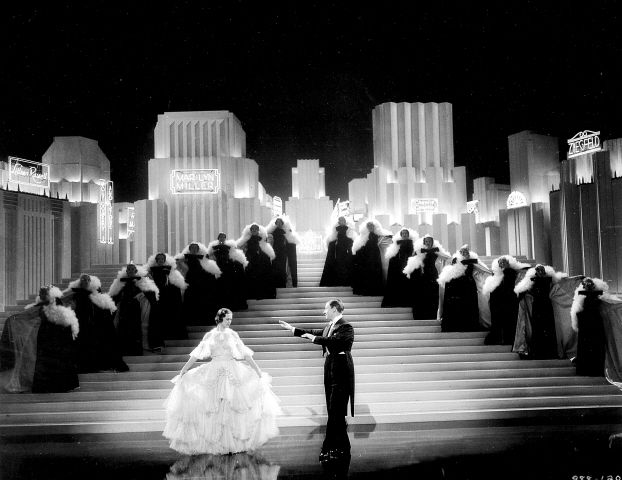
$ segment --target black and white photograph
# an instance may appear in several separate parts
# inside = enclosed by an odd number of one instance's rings
[[[433,480],[517,479],[622,480],[622,5],[615,1],[573,2],[255,2],[245,1],[112,2],[107,1],[7,3],[0,14],[0,374],[0,479],[110,479],[227,480],[423,478]]]

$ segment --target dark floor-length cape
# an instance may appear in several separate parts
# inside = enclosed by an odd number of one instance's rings
[[[603,323],[606,341],[605,374],[606,379],[613,384],[622,390],[622,299],[614,296],[602,296],[600,303],[600,313]]]
[[[519,306],[513,351],[525,356],[530,359],[551,359],[560,357],[559,353],[556,321],[553,303],[550,296],[554,284],[560,281],[566,275],[554,271],[553,267],[545,266],[547,277],[535,277],[535,268],[530,268],[515,288],[515,293],[519,294]],[[567,324],[570,325],[570,315],[568,314]]]
[[[188,339],[183,310],[183,294],[188,286],[185,281],[182,274],[176,269],[176,261],[171,255],[164,254],[166,259],[164,266],[157,266],[155,258],[157,253],[150,257],[145,265],[159,290],[159,301],[151,306],[152,310],[149,318],[148,339],[149,347],[153,349],[164,345],[165,339]]]
[[[489,296],[489,302],[491,317],[491,328],[485,340],[486,345],[513,345],[515,335],[519,304],[519,299],[514,291],[517,281],[521,280],[530,265],[518,262],[515,258],[508,255],[500,258],[508,259],[509,266],[501,271],[499,264],[499,258],[494,260],[492,264],[493,275],[487,278],[484,285],[484,294]]]
[[[410,238],[402,239],[399,232],[393,237],[393,244],[387,249],[386,256],[388,259],[388,267],[387,280],[384,297],[381,306],[384,307],[410,307],[412,303],[412,298],[414,291],[414,283],[412,278],[408,278],[403,272],[407,264],[409,258],[413,255],[414,249],[414,243],[417,239],[417,233],[409,229]]]
[[[267,234],[266,230],[263,226],[259,226],[259,235],[253,237],[250,232],[250,225],[246,225],[241,237],[236,243],[238,247],[244,250],[248,263],[245,273],[246,275],[246,285],[247,297],[250,299],[259,299],[276,298],[276,289],[273,282],[272,267],[272,262],[275,257],[274,251],[271,245],[267,243]]]
[[[433,240],[433,244],[431,248],[426,248],[423,242],[425,237],[416,241],[414,245],[414,255],[409,259],[403,272],[411,279],[413,286],[413,292],[411,300],[413,319],[429,320],[438,318],[439,302],[439,285],[437,281],[439,277],[439,268],[445,260],[452,257],[442,246],[437,240]]]
[[[80,332],[76,340],[77,358],[79,372],[84,373],[106,370],[127,371],[129,368],[122,359],[120,342],[114,327],[114,314],[116,310],[115,303],[109,295],[100,293],[101,281],[95,276],[90,276],[91,280],[88,289],[80,288],[80,279],[76,280],[70,283],[63,299],[75,312],[79,322]]]
[[[354,255],[353,264],[352,286],[354,294],[370,296],[380,296],[384,294],[383,271],[381,253],[379,242],[386,236],[391,236],[390,232],[383,229],[378,221],[373,220],[374,227],[374,231],[370,233],[364,221],[359,232],[359,237],[355,240],[352,250]]]
[[[199,246],[199,254],[191,254],[189,250],[189,244],[175,259],[185,263],[185,281],[188,286],[184,294],[183,315],[186,325],[211,325],[214,320],[215,314],[218,308],[216,293],[216,280],[220,277],[221,272],[216,262],[208,258],[208,248],[200,242],[191,242]]]
[[[32,385],[32,393],[65,392],[75,389],[79,386],[77,363],[77,354],[73,336],[79,333],[78,320],[72,310],[63,306],[58,298],[55,304],[39,307],[41,322],[37,336],[37,356]]]
[[[143,355],[143,350],[149,348],[148,341],[148,331],[152,309],[151,306],[159,300],[159,291],[153,280],[149,278],[146,268],[137,265],[137,274],[133,278],[128,276],[125,268],[119,271],[108,293],[115,302],[117,309],[114,320],[121,346],[122,355],[129,355],[138,356]]]
[[[605,363],[607,347],[607,340],[605,330],[605,320],[601,314],[603,297],[611,298],[607,292],[609,287],[602,279],[593,278],[595,290],[586,290],[581,284],[576,288],[571,311],[572,326],[578,335],[577,354],[575,360],[577,375],[598,376],[605,376]]]
[[[320,286],[352,286],[352,266],[353,260],[352,247],[356,235],[353,224],[337,225],[333,228],[333,232],[326,238],[327,246],[327,254],[320,282]]]
[[[300,239],[293,229],[287,216],[274,217],[266,228],[267,233],[271,236],[273,249],[275,254],[275,258],[272,263],[274,279],[275,288],[284,288],[290,285],[295,288],[298,282],[297,269],[297,254],[296,245],[300,243]],[[283,227],[277,227],[275,221],[280,218],[283,222]]]
[[[480,330],[479,317],[479,311],[477,293],[477,286],[473,277],[473,263],[477,261],[476,259],[468,259],[470,260],[459,261],[455,264],[444,268],[443,272],[449,267],[455,269],[455,274],[444,285],[444,289],[443,306],[441,320],[441,329],[445,332],[459,332],[476,331]]]
[[[243,252],[237,248],[235,241],[229,239],[222,245],[217,240],[212,242],[208,246],[208,254],[216,262],[222,273],[220,277],[216,280],[216,295],[218,308],[228,308],[234,311],[244,310],[248,308],[246,300],[247,296],[246,291],[245,268],[249,264]]]

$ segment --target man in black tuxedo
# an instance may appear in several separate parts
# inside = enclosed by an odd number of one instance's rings
[[[317,344],[322,345],[323,355],[328,352],[324,366],[324,383],[328,416],[325,438],[319,460],[323,462],[349,458],[350,452],[350,443],[347,432],[347,425],[346,421],[348,400],[351,406],[351,415],[354,416],[354,366],[351,354],[354,337],[353,327],[343,317],[344,306],[342,300],[334,299],[327,302],[324,310],[324,314],[329,323],[322,329],[305,330],[297,328],[284,321],[278,321],[282,327],[291,331],[296,336],[308,339]]]

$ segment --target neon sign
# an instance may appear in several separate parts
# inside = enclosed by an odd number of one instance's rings
[[[170,186],[172,194],[213,194],[218,193],[220,186],[220,178],[218,169],[187,169],[179,170],[175,169],[171,171]]]
[[[278,196],[274,196],[272,200],[272,212],[274,217],[282,215],[282,199]]]
[[[13,157],[9,157],[9,182],[49,189],[50,184],[49,175],[49,165],[29,160]]]
[[[438,208],[438,198],[416,198],[412,200],[412,204],[415,214],[424,213],[435,213]]]
[[[133,238],[133,235],[135,231],[135,208],[133,207],[128,207],[127,210],[128,210],[128,214],[127,233],[128,238]]]
[[[98,239],[100,244],[114,244],[113,231],[113,181],[100,180],[100,188],[98,202]]]
[[[600,151],[602,150],[599,136],[601,131],[597,132],[586,130],[585,131],[579,132],[573,137],[567,141],[569,148],[567,158],[573,158],[578,156]]]
[[[519,208],[527,205],[527,201],[525,196],[519,191],[514,191],[510,193],[507,199],[506,204],[507,209]]]

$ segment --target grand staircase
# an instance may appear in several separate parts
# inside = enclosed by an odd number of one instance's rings
[[[409,308],[380,308],[382,297],[357,297],[346,287],[318,288],[324,257],[299,256],[299,288],[279,289],[276,300],[249,301],[249,311],[235,313],[232,327],[255,353],[255,358],[260,367],[272,376],[274,390],[281,400],[284,414],[278,421],[281,426],[312,428],[326,423],[326,411],[323,387],[323,360],[320,347],[294,337],[277,324],[281,319],[301,327],[318,327],[325,322],[321,314],[327,298],[336,296],[344,300],[347,319],[354,327],[356,336],[353,351],[356,373],[356,417],[349,423],[363,425],[459,421],[527,422],[557,418],[570,422],[602,421],[620,418],[622,393],[602,378],[576,376],[574,368],[568,360],[520,360],[509,346],[484,346],[485,332],[441,333],[438,320],[413,320]],[[191,327],[190,340],[168,341],[164,354],[126,357],[131,370],[125,373],[97,373],[80,375],[80,390],[54,394],[0,394],[0,435],[15,435],[162,431],[164,423],[163,401],[172,387],[170,380],[180,369],[206,330],[213,326],[210,321],[205,327]],[[119,269],[119,265],[94,267],[89,273],[99,276],[106,291]]]

